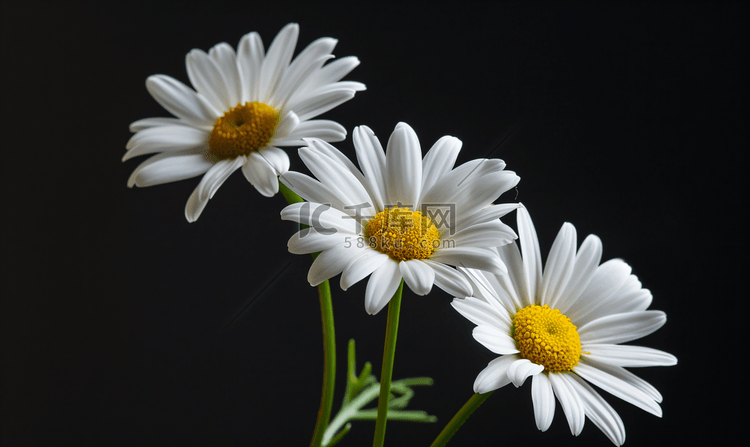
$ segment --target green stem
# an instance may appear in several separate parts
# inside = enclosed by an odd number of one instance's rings
[[[324,350],[324,376],[321,402],[313,438],[311,444],[312,447],[317,447],[321,446],[322,440],[329,423],[332,410],[335,386],[336,353],[333,311],[329,282],[326,280],[318,286],[320,300],[323,328]]]
[[[494,391],[489,392],[484,394],[474,394],[449,422],[431,445],[431,447],[444,447],[452,437],[470,416]]]
[[[335,334],[333,311],[329,281],[326,280],[318,286],[322,323],[324,346],[324,373],[321,403],[312,440],[311,447],[320,447],[325,432],[328,426],[332,410],[335,387],[336,359]],[[279,180],[279,190],[289,204],[302,202],[304,200]],[[318,254],[314,253],[313,260]]]
[[[385,431],[389,402],[397,336],[403,287],[403,279],[391,300],[388,307],[388,312],[386,334],[380,383],[381,384],[378,402],[378,409],[373,447],[382,447],[384,443]]]

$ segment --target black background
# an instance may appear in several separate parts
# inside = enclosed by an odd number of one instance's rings
[[[522,177],[518,188],[499,200],[524,202],[534,219],[545,256],[562,222],[574,223],[581,241],[590,232],[602,237],[605,259],[623,257],[654,296],[653,308],[667,312],[667,325],[638,343],[676,354],[678,366],[636,370],[664,394],[662,420],[604,393],[626,423],[627,445],[721,445],[736,440],[746,402],[747,308],[747,206],[745,157],[747,140],[747,3],[580,4],[548,5],[302,5],[203,2],[170,7],[136,5],[89,8],[35,4],[4,9],[2,32],[2,137],[3,247],[0,441],[4,446],[97,445],[308,445],[320,400],[322,348],[317,292],[304,281],[311,258],[289,254],[285,247],[295,225],[278,219],[283,197],[262,198],[238,172],[222,186],[197,223],[187,224],[182,210],[198,179],[143,189],[127,189],[126,180],[139,161],[119,162],[129,137],[128,124],[140,118],[169,115],[147,94],[143,81],[158,72],[188,83],[183,55],[225,41],[235,47],[243,34],[258,30],[266,46],[287,22],[301,23],[298,51],[317,37],[337,37],[336,56],[357,55],[362,64],[346,78],[368,85],[353,100],[325,115],[348,128],[367,123],[385,142],[399,120],[416,129],[425,151],[443,134],[455,135],[465,143],[458,163],[479,157],[500,157]],[[436,385],[419,389],[410,406],[438,416],[438,424],[388,423],[387,445],[428,445],[471,394],[474,377],[495,356],[471,338],[472,325],[449,306],[451,297],[436,288],[426,298],[404,293],[394,377],[433,376]],[[535,428],[529,385],[500,389],[476,412],[450,444],[458,446],[537,445],[610,445],[590,420],[577,440],[571,436],[559,404],[552,427],[544,434]],[[347,339],[356,338],[359,363],[371,360],[378,376],[387,313],[368,317],[363,308],[364,281],[344,293],[332,279],[341,387]],[[374,422],[356,422],[342,446],[371,444]],[[292,148],[292,170],[306,170]],[[350,138],[336,146],[353,156]],[[338,387],[334,412],[344,389]]]

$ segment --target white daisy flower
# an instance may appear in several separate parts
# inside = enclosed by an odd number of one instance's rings
[[[474,338],[493,352],[501,355],[480,372],[474,384],[475,393],[486,393],[512,383],[519,388],[529,376],[533,377],[531,392],[537,428],[544,431],[550,427],[555,411],[555,396],[559,400],[573,436],[581,433],[586,415],[616,446],[625,442],[624,425],[616,412],[587,382],[661,418],[661,395],[655,388],[623,367],[674,366],[678,361],[673,355],[650,348],[620,344],[643,337],[659,329],[666,321],[666,313],[647,309],[653,299],[649,290],[643,288],[629,266],[619,258],[600,264],[602,245],[598,236],[588,235],[576,253],[576,228],[570,223],[564,223],[552,247],[543,270],[536,232],[527,210],[522,205],[517,212],[521,249],[514,243],[499,248],[500,257],[508,266],[509,274],[501,276],[466,270],[474,286],[474,297],[453,300],[452,305],[457,311],[477,325],[473,332]]]
[[[237,52],[227,43],[217,44],[207,53],[194,48],[186,57],[187,74],[196,91],[169,76],[153,75],[146,80],[146,87],[155,100],[177,118],[147,118],[131,123],[130,130],[135,133],[128,143],[123,161],[140,155],[157,153],[138,166],[128,180],[128,186],[144,187],[181,180],[205,174],[188,201],[185,211],[187,221],[195,221],[223,182],[237,169],[241,169],[246,178],[264,196],[272,196],[278,192],[278,176],[289,169],[289,157],[279,146],[299,146],[304,144],[302,138],[315,137],[327,141],[342,141],[346,135],[344,127],[333,121],[311,119],[349,100],[366,86],[357,82],[337,82],[360,63],[356,57],[346,57],[325,65],[338,40],[324,37],[313,42],[292,61],[299,30],[298,24],[289,24],[280,31],[265,54],[261,39],[255,31],[246,35],[240,40]]]
[[[287,244],[290,252],[300,254],[320,252],[310,268],[308,279],[312,287],[342,272],[340,284],[344,290],[371,274],[366,290],[365,307],[370,315],[379,312],[389,301],[402,280],[418,295],[428,294],[434,284],[453,295],[470,295],[472,288],[465,274],[450,266],[467,266],[500,274],[507,270],[492,247],[509,243],[518,236],[498,218],[517,208],[517,204],[491,204],[504,192],[514,187],[520,179],[514,172],[504,170],[505,162],[497,159],[476,159],[453,169],[462,142],[454,137],[446,136],[437,141],[423,158],[417,134],[407,124],[399,123],[390,137],[385,153],[375,134],[365,126],[354,128],[353,139],[360,170],[346,157],[331,145],[316,139],[307,140],[308,147],[298,149],[301,159],[318,180],[297,172],[288,172],[279,178],[283,183],[307,201],[286,207],[281,214],[281,218],[313,227],[296,233]]]

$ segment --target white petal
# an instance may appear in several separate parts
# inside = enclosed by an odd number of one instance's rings
[[[472,284],[473,290],[473,296],[481,299],[489,304],[503,315],[514,313],[517,307],[507,296],[503,288],[498,286],[495,275],[475,269],[459,267],[458,270],[465,274]]]
[[[428,191],[423,193],[422,202],[457,203],[457,214],[465,220],[471,220],[473,215],[480,212],[489,205],[506,190],[516,185],[520,178],[511,171],[504,171],[505,164],[502,160],[492,159],[481,159],[467,162],[447,174]]]
[[[585,411],[583,402],[567,379],[568,374],[564,373],[557,374],[553,373],[548,376],[555,394],[560,402],[567,419],[571,434],[578,436],[582,431],[585,421]]]
[[[430,258],[433,261],[439,262],[450,265],[477,269],[497,274],[503,274],[507,272],[505,266],[500,260],[496,252],[488,249],[473,247],[457,247],[453,248],[442,248],[436,251]]]
[[[457,138],[450,136],[444,136],[437,141],[424,157],[422,164],[423,166],[423,174],[421,191],[425,191],[432,187],[443,175],[452,170],[461,148],[462,142]]]
[[[441,177],[440,181],[434,183],[430,189],[422,192],[421,198],[421,202],[432,203],[456,203],[457,207],[462,203],[458,201],[457,197],[468,190],[470,195],[471,188],[476,184],[476,180],[489,173],[501,172],[505,165],[501,160],[475,159],[461,165]],[[464,215],[463,209],[458,209],[459,215]]]
[[[308,168],[333,194],[333,199],[344,204],[343,211],[353,216],[360,216],[371,217],[375,215],[375,210],[372,206],[372,202],[365,188],[350,171],[329,157],[316,151],[306,148],[301,148],[298,152],[302,160]]]
[[[289,171],[279,177],[279,180],[286,186],[305,200],[311,202],[326,204],[327,203],[337,209],[344,209],[345,204],[338,199],[336,197],[332,191],[318,181],[304,174],[292,171]]]
[[[299,29],[298,25],[294,23],[290,23],[283,28],[272,41],[262,65],[260,77],[259,92],[259,99],[263,102],[269,101],[275,97],[276,91],[286,69],[291,61],[298,37]]]
[[[290,165],[290,161],[289,157],[285,151],[279,148],[272,146],[268,146],[258,152],[259,156],[263,158],[273,169],[275,175],[278,176],[285,174],[288,170]]]
[[[246,178],[263,196],[270,197],[274,196],[278,191],[278,179],[276,171],[260,153],[254,151],[247,157],[246,161],[242,167],[242,171]]]
[[[584,405],[586,416],[616,445],[622,445],[625,441],[625,430],[623,422],[615,410],[589,385],[581,378],[574,374],[570,374],[568,378],[571,379],[570,383],[581,399]]]
[[[389,259],[373,272],[368,282],[365,297],[365,308],[368,314],[374,315],[381,311],[391,299],[399,287],[402,279],[398,263]]]
[[[455,245],[460,247],[467,246],[482,247],[486,248],[505,245],[513,241],[517,236],[511,228],[498,220],[494,220],[465,228],[453,235],[449,236],[451,240],[455,241]]]
[[[539,374],[544,370],[544,366],[533,363],[526,359],[519,359],[511,364],[507,372],[509,378],[517,388],[521,386],[529,376],[533,376]]]
[[[405,282],[415,294],[422,296],[428,294],[431,290],[435,280],[435,271],[427,264],[417,259],[413,260],[407,261],[401,261],[399,264],[400,272]]]
[[[325,85],[337,82],[359,65],[360,61],[355,56],[348,56],[333,61],[323,67],[308,78],[305,87],[308,87],[313,90]]]
[[[518,356],[512,355],[508,355],[499,357],[493,360],[480,372],[475,381],[473,387],[474,392],[481,394],[496,390],[510,383],[507,373],[508,369],[518,358]]]
[[[546,304],[553,308],[558,308],[556,306],[561,294],[571,275],[575,264],[575,260],[577,240],[575,227],[571,224],[566,222],[561,228],[553,244],[549,254],[544,268],[541,287],[539,291],[540,304]]]
[[[141,155],[159,152],[176,152],[199,148],[208,149],[207,142],[210,134],[201,129],[187,126],[173,125],[153,127],[139,131],[131,137],[126,146],[127,152],[123,157],[122,161]]]
[[[207,200],[213,197],[218,189],[229,176],[243,165],[245,161],[245,157],[241,156],[234,159],[221,160],[214,165],[204,176],[198,186],[198,191],[200,200]]]
[[[302,202],[289,205],[281,211],[281,219],[293,221],[305,225],[314,227],[318,231],[322,233],[340,231],[348,234],[355,238],[357,237],[356,228],[356,224],[352,218],[346,214],[328,205],[312,202]],[[357,245],[355,240],[353,245]]]
[[[233,160],[222,160],[218,162],[207,171],[189,198],[186,206],[185,213],[186,219],[190,222],[197,220],[205,207],[208,201],[231,174],[238,169],[245,160],[245,157],[238,157]]]
[[[373,216],[375,210],[371,208],[372,203],[366,189],[353,173],[330,157],[324,154],[319,151],[304,147],[299,149],[299,156],[313,175],[330,190],[334,193],[336,199],[345,204],[346,207],[354,207],[362,205],[367,209],[367,216]],[[308,140],[308,144],[318,144],[322,145],[329,144],[318,140]],[[341,211],[345,211],[349,208],[347,208]]]
[[[597,361],[589,357],[583,357],[581,361],[588,365],[612,376],[636,388],[658,403],[662,401],[662,395],[655,387],[643,379],[623,367],[607,365],[607,364]]]
[[[307,279],[311,286],[315,287],[324,281],[342,272],[348,263],[353,259],[360,255],[365,249],[356,248],[356,245],[352,246],[345,245],[337,245],[322,252],[316,257],[312,264],[308,273]]]
[[[290,65],[288,71],[295,73],[299,71],[304,71],[305,67],[322,57],[331,54],[338,42],[336,39],[325,37],[317,39],[311,43],[298,54]],[[316,70],[320,69],[321,65]]]
[[[566,314],[572,320],[578,322],[588,321],[586,317],[604,306],[605,309],[614,293],[625,283],[631,272],[631,267],[620,259],[613,259],[604,263],[597,268],[591,280],[578,299],[570,307]]]
[[[304,140],[309,149],[317,153],[324,155],[334,162],[340,165],[348,171],[359,183],[364,184],[364,176],[349,158],[332,145],[319,139],[311,138],[305,138]]]
[[[521,306],[509,294],[505,287],[499,281],[509,275],[504,275],[500,276],[484,272],[480,274],[485,278],[487,283],[494,292],[495,293],[488,297],[487,301],[505,315],[508,315],[508,320]]]
[[[237,104],[230,104],[225,81],[220,69],[214,61],[204,52],[198,49],[193,49],[186,57],[187,74],[192,84],[199,93],[208,100],[211,105],[218,111],[224,112]]]
[[[526,276],[525,268],[517,242],[517,240],[512,243],[497,248],[497,250],[502,261],[508,270],[508,274],[500,276],[496,278],[501,287],[513,301],[513,306],[507,308],[522,308],[534,303],[535,297],[530,295],[526,285]]]
[[[474,338],[488,349],[497,354],[505,355],[506,354],[514,354],[519,352],[516,346],[515,340],[510,336],[508,331],[501,330],[494,325],[490,326],[481,325],[476,327],[472,332]]]
[[[492,305],[482,300],[475,298],[468,297],[463,299],[456,298],[451,303],[454,309],[470,321],[479,326],[490,326],[494,327],[499,331],[506,334],[510,334],[510,319],[506,316],[501,315]]]
[[[422,180],[422,156],[420,144],[416,134],[413,129],[404,123],[399,123],[391,135],[387,145],[386,156],[386,169],[387,175],[386,182],[387,206],[409,206],[413,211],[418,204]]]
[[[291,109],[297,114],[301,121],[305,121],[318,116],[353,98],[355,94],[354,90],[346,88],[331,86],[326,86],[303,100],[292,104],[291,101],[287,104],[287,109]]]
[[[308,254],[330,249],[337,245],[346,245],[346,235],[343,233],[321,233],[312,228],[305,228],[293,235],[289,240],[287,245],[290,253],[299,254]]]
[[[457,204],[457,213],[462,216],[466,216],[467,220],[488,206],[504,192],[517,184],[520,178],[511,171],[499,171],[480,176],[472,176],[466,179],[463,183],[459,184],[457,189],[453,195],[446,201]]]
[[[198,187],[196,187],[191,194],[188,200],[185,211],[185,216],[188,221],[192,223],[198,219],[207,204],[207,200],[199,200],[199,194]]]
[[[621,290],[618,290],[613,297],[613,301],[616,301],[617,306],[610,309],[608,313],[623,313],[641,311],[646,310],[650,305],[653,299],[651,292],[647,289],[639,289],[637,290],[632,290],[627,293],[621,293]]]
[[[541,283],[542,273],[541,255],[537,236],[534,225],[526,208],[522,204],[517,211],[517,222],[525,275],[524,280],[524,284],[530,299],[534,301],[537,294],[537,286]]]
[[[146,160],[135,169],[128,180],[128,187],[136,186],[140,187],[144,187],[177,181],[194,177],[206,173],[215,163],[207,159],[203,154],[182,154],[162,153]]]
[[[585,344],[583,350],[589,353],[587,357],[608,365],[626,367],[667,366],[677,365],[677,361],[676,357],[666,352],[646,347],[627,345],[605,344]]]
[[[472,291],[472,287],[465,275],[454,268],[441,263],[426,259],[422,261],[434,269],[435,275],[435,285],[449,294],[454,296],[461,297],[471,296]]]
[[[330,54],[337,42],[334,38],[320,38],[308,45],[294,60],[289,67],[285,70],[284,77],[280,83],[276,97],[276,100],[283,108],[286,103],[297,91],[301,86],[306,84],[311,74],[320,69],[326,61],[334,57]]]
[[[626,276],[620,287],[606,297],[606,301],[597,306],[594,306],[576,320],[577,324],[582,326],[591,321],[612,314],[627,312],[633,310],[642,310],[637,307],[645,299],[650,299],[650,297],[643,296],[641,289],[642,285],[635,275],[626,275]],[[625,272],[629,271],[629,266],[623,271]]]
[[[146,83],[146,87],[148,91],[159,104],[175,116],[186,122],[196,126],[213,126],[214,123],[221,115],[205,98],[180,82],[168,76],[162,75],[152,75],[147,78]]]
[[[386,196],[385,185],[386,160],[385,153],[378,139],[375,135],[373,131],[366,126],[359,126],[354,129],[353,136],[353,141],[358,162],[367,181],[366,185],[371,198],[376,209],[380,210],[384,209]]]
[[[340,281],[340,286],[342,290],[346,290],[352,285],[358,282],[366,277],[390,259],[387,255],[371,249],[362,252],[362,255],[350,261],[343,271]]]
[[[568,282],[565,286],[564,290],[560,293],[560,298],[557,303],[558,309],[566,315],[569,308],[574,305],[590,282],[594,275],[600,262],[602,253],[602,244],[600,239],[594,235],[588,235],[582,244],[576,255],[574,267]]]
[[[336,122],[328,120],[307,120],[298,124],[288,135],[282,138],[278,138],[274,137],[273,144],[277,146],[301,146],[305,145],[303,138],[317,138],[327,142],[335,142],[344,140],[347,134],[346,130],[343,126]]]
[[[658,417],[662,417],[662,412],[660,406],[655,402],[651,396],[627,382],[599,368],[591,366],[583,362],[579,362],[574,368],[574,372],[584,379],[615,396],[644,410]]]
[[[233,48],[228,43],[220,43],[211,48],[209,52],[209,56],[215,63],[222,75],[226,86],[227,102],[228,107],[235,107],[242,101],[242,85],[240,79],[240,75],[237,64],[237,56]]]
[[[502,204],[496,204],[490,205],[484,208],[470,216],[457,216],[456,223],[457,228],[464,228],[498,219],[517,209],[520,204],[514,203],[504,203]]]
[[[195,128],[193,125],[178,118],[164,118],[161,117],[157,118],[146,118],[138,120],[130,124],[129,129],[132,132],[137,132],[151,127],[168,126],[185,126]],[[202,126],[200,129],[210,131],[212,126]]]
[[[242,37],[238,46],[237,57],[237,65],[242,85],[242,102],[252,102],[259,100],[259,88],[260,74],[264,57],[264,48],[260,37],[255,31]]]
[[[538,374],[533,377],[532,384],[532,400],[536,425],[540,431],[546,431],[550,426],[554,417],[555,409],[555,395],[550,380],[546,374]]]
[[[634,312],[610,315],[595,320],[577,329],[582,342],[588,344],[596,344],[609,343],[613,344],[622,343],[637,339],[650,334],[657,330],[666,323],[666,314],[661,311],[642,311],[640,312]]]
[[[299,117],[293,111],[289,110],[284,115],[280,121],[274,133],[272,144],[278,144],[276,138],[282,139],[293,133],[296,129],[296,128],[300,123]]]

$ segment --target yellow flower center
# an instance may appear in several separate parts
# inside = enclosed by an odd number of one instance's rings
[[[428,217],[424,216],[418,211],[410,211],[408,207],[401,208],[397,206],[378,213],[367,223],[366,236],[371,247],[390,256],[395,261],[406,261],[416,259],[425,259],[430,257],[440,245],[440,235],[438,229]]]
[[[581,356],[582,350],[579,334],[569,318],[556,309],[552,309],[548,306],[530,305],[518,311],[512,318],[512,334],[522,357],[545,367],[545,371],[557,373],[570,370],[577,364]]]
[[[225,113],[222,117],[218,118],[213,127],[208,144],[210,153],[220,159],[235,158],[241,155],[248,155],[252,152],[266,147],[272,140],[280,119],[279,113],[271,107],[263,103],[257,102],[250,102],[243,105],[239,104]]]

